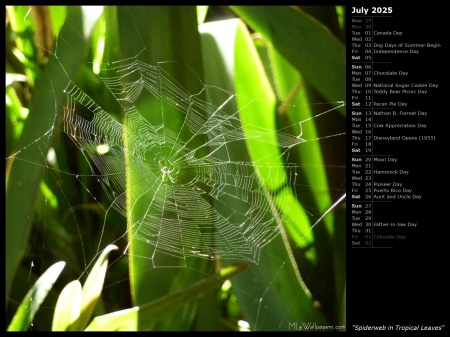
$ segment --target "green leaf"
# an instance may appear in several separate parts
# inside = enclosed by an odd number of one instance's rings
[[[196,11],[196,7],[175,7],[157,6],[155,7],[117,7],[117,14],[119,25],[120,46],[122,59],[136,58],[146,64],[157,67],[165,77],[188,93],[199,93],[203,87],[195,74],[201,76],[202,68]],[[142,194],[143,179],[141,175],[135,173],[142,170],[131,156],[125,155],[127,192],[127,204],[133,207],[127,207],[128,246],[125,250],[129,256],[130,279],[132,300],[135,305],[141,305],[183,288],[199,280],[205,274],[211,274],[212,264],[204,259],[185,259],[183,253],[172,253],[171,247],[161,246],[140,239],[140,220],[148,216],[173,217],[174,226],[185,226],[172,214],[152,214],[153,195]],[[181,131],[185,114],[165,99],[152,95],[148,90],[143,90],[133,105],[142,118],[153,125],[164,125],[164,129],[179,135],[180,139],[185,141],[187,136]],[[165,317],[152,328],[156,330],[190,330],[196,313],[198,303],[190,303],[175,314]],[[146,154],[148,164],[157,158],[168,157],[172,148],[166,145],[159,147],[151,148]],[[123,123],[127,130],[124,134],[124,147],[130,149],[129,141],[133,137],[140,137],[135,132],[135,122],[130,118],[125,117]],[[175,228],[164,226],[166,220],[161,220],[161,231],[167,230],[174,234]],[[173,195],[175,187],[168,183],[165,189],[169,195]],[[189,143],[193,147],[200,146],[201,140]],[[149,287],[148,284],[159,284],[159,287]],[[160,233],[159,237],[165,237],[166,233]],[[162,80],[158,85],[165,85]],[[131,150],[125,151],[131,155]]]
[[[52,326],[52,331],[66,331],[71,324],[79,317],[81,309],[82,293],[82,288],[81,284],[78,280],[74,280],[65,286],[59,295],[54,314]]]
[[[346,76],[345,78],[346,53],[344,45],[324,26],[298,8],[285,6],[230,6],[236,13],[254,29],[260,33],[294,66],[298,69],[308,82],[314,86],[320,93],[330,101],[335,102],[345,100]]]
[[[61,31],[60,37],[62,42],[58,44],[57,56],[50,54],[46,69],[38,74],[36,81],[36,88],[28,117],[23,130],[21,138],[16,148],[22,149],[19,155],[9,158],[11,167],[7,177],[6,194],[6,256],[6,297],[9,293],[16,271],[26,249],[33,218],[36,201],[39,191],[39,186],[44,170],[47,166],[44,153],[48,150],[49,140],[37,152],[35,147],[29,146],[37,140],[47,136],[53,124],[58,122],[55,118],[55,112],[59,120],[60,114],[51,107],[63,107],[63,101],[66,95],[62,90],[54,91],[52,86],[66,87],[66,79],[62,74],[59,61],[64,65],[65,72],[70,78],[75,74],[80,64],[82,51],[86,48],[86,41],[78,34],[73,34],[73,30],[82,31],[83,23],[80,7],[70,7],[68,11],[68,19]],[[35,164],[30,171],[30,163]],[[80,53],[73,53],[74,49]]]
[[[6,9],[8,16],[9,19],[13,30],[18,33],[22,33],[26,30],[30,23],[30,21],[26,19],[28,17],[27,13],[28,13],[30,9],[29,6],[7,6]]]
[[[217,22],[201,25],[202,44],[212,62],[205,62],[205,79],[207,83],[214,83],[230,93],[236,92],[238,106],[235,111],[239,111],[245,133],[250,132],[253,125],[263,126],[274,133],[268,132],[268,137],[275,137],[276,133],[274,114],[276,110],[275,98],[258,55],[248,32],[237,19]],[[306,321],[311,320],[318,324],[326,322],[321,313],[313,308],[312,300],[297,270],[285,237],[281,235],[272,240],[261,252],[258,265],[250,267],[247,272],[237,276],[232,280],[233,288],[237,295],[246,319],[250,324],[251,330],[273,330],[288,329],[287,325],[289,321],[294,321],[300,317]],[[282,167],[279,150],[276,144],[276,138],[266,139],[264,143],[249,137],[246,141],[252,162],[264,157],[275,165],[271,169],[276,170],[277,163]],[[278,189],[286,178],[284,171],[280,169],[278,173],[270,172],[279,179],[266,179],[269,183],[269,188]],[[240,147],[230,142],[227,146],[229,151],[235,154],[244,153]],[[255,165],[265,179],[270,173],[263,167],[258,167],[257,161]],[[276,202],[267,197],[267,203]],[[238,209],[239,205],[226,205]],[[225,207],[219,203],[216,208]]]
[[[53,286],[53,285],[59,276],[65,265],[65,262],[57,262],[45,271],[28,292],[22,302],[12,320],[8,328],[8,331],[27,331],[34,317],[40,306]]]
[[[308,142],[297,147],[299,160],[300,163],[314,163],[314,165],[303,165],[302,170],[308,183],[310,193],[305,193],[301,195],[301,203],[312,205],[316,203],[319,214],[323,214],[332,203],[327,179],[326,168],[323,157],[320,142],[307,140],[314,140],[319,138],[318,132],[314,120],[314,112],[311,105],[303,78],[298,72],[276,49],[269,45],[267,50],[270,54],[271,66],[274,76],[280,97],[283,103],[277,112],[281,115],[286,115],[294,126],[293,131],[296,135],[302,133]],[[329,233],[333,233],[333,223],[332,215],[324,219]],[[294,236],[297,244],[302,245],[301,239],[305,239],[310,242],[304,230],[302,236]],[[300,128],[297,122],[299,120],[307,121]],[[294,233],[295,229],[288,225],[288,230]],[[305,219],[310,228],[309,221]],[[324,105],[319,105],[321,109]]]
[[[52,26],[53,34],[56,36],[58,36],[62,27],[63,26],[66,19],[67,13],[67,7],[65,6],[49,6],[49,9],[52,15],[51,16],[52,23],[51,28]]]
[[[70,326],[70,330],[81,330],[85,328],[89,321],[100,297],[108,264],[108,255],[112,250],[116,250],[119,248],[114,245],[108,245],[103,251],[95,263],[87,278],[82,290],[82,300],[79,318]]]
[[[154,322],[164,317],[180,308],[191,301],[197,300],[210,291],[220,286],[224,281],[245,270],[249,266],[245,263],[240,263],[223,269],[217,274],[193,284],[185,289],[150,302],[143,305],[101,316],[95,317],[92,322],[86,329],[86,331],[113,331],[124,330],[128,331],[147,330],[153,326]],[[158,286],[149,284],[149,287]]]
[[[203,23],[206,17],[208,10],[209,6],[196,6],[197,14],[197,21],[199,25]]]

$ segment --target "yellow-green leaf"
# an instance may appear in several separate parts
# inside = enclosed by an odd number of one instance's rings
[[[34,316],[60,274],[65,265],[65,262],[57,262],[45,271],[28,292],[19,307],[8,328],[8,331],[26,331],[33,320]]]
[[[198,299],[213,289],[220,286],[226,280],[246,269],[248,265],[244,262],[221,269],[218,273],[196,283],[180,291],[163,297],[143,305],[101,316],[95,317],[92,322],[86,329],[86,331],[127,331],[146,330],[150,328],[155,321],[173,312],[189,302]],[[152,287],[152,285],[147,286]]]
[[[281,54],[298,69],[308,82],[312,84],[324,97],[331,101],[340,101],[345,100],[346,76],[345,77],[346,52],[345,47],[326,27],[298,8],[287,6],[232,6],[232,9],[254,29],[259,32],[278,49]]]
[[[54,314],[52,326],[52,331],[66,331],[69,326],[79,317],[81,309],[82,289],[81,284],[78,280],[74,280],[65,286],[59,295]]]
[[[89,321],[100,297],[108,264],[108,255],[112,250],[116,250],[119,248],[114,245],[110,245],[105,248],[96,262],[87,278],[82,290],[81,310],[79,318],[70,326],[70,330],[81,330],[85,328]]]

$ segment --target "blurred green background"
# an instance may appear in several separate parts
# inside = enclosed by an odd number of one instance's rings
[[[185,330],[289,330],[304,322],[314,322],[322,326],[345,325],[345,203],[341,203],[310,231],[310,227],[345,193],[345,104],[345,11],[345,7],[327,6],[297,7],[243,7],[239,6],[179,7],[106,7],[101,11],[77,7],[39,7],[13,6],[6,9],[6,320],[8,326],[26,294],[41,275],[57,261],[67,262],[64,270],[45,286],[55,282],[42,304],[37,306],[35,315],[29,300],[24,305],[24,315],[15,319],[14,329],[47,330],[53,329],[84,329],[92,317],[105,315],[136,306],[147,308],[136,313],[120,312],[112,319],[99,320],[90,329]],[[105,193],[92,178],[88,163],[61,131],[66,84],[72,81],[95,102],[118,121],[124,121],[122,107],[102,82],[100,68],[107,62],[132,58],[139,54],[142,61],[150,65],[160,64],[175,82],[190,93],[198,92],[200,82],[237,96],[235,104],[244,129],[255,121],[275,130],[287,125],[298,126],[289,130],[294,136],[299,134],[298,121],[329,111],[325,118],[314,118],[303,126],[302,132],[316,141],[298,145],[289,150],[291,162],[302,168],[302,178],[306,182],[299,191],[279,185],[276,197],[264,187],[268,199],[281,209],[288,199],[294,205],[277,224],[284,228],[283,233],[263,248],[258,265],[252,264],[226,282],[229,276],[209,278],[221,268],[230,265],[231,261],[193,259],[187,268],[152,268],[150,260],[137,257],[149,247],[133,238],[133,230],[125,217],[105,211],[111,205]],[[84,285],[82,298],[94,299],[91,309],[64,316],[56,302],[66,284],[78,279]],[[255,170],[264,171],[256,163],[268,153],[283,152],[274,145],[248,141],[242,157],[255,163]],[[93,281],[84,282],[96,259],[108,259],[99,253],[112,242],[122,250],[108,252],[112,265],[102,272],[101,260]],[[219,106],[223,98],[210,96],[211,103]],[[230,145],[230,150],[241,154],[242,145]],[[48,156],[49,149],[53,149],[57,160],[53,164]],[[283,166],[283,156],[277,155],[272,163]],[[256,103],[244,109],[250,97],[257,97]],[[131,254],[120,255],[129,241]],[[127,192],[127,199],[139,192],[130,188]],[[166,121],[174,128],[180,124],[180,120]],[[166,297],[179,291],[179,297]],[[200,287],[190,287],[199,281]],[[300,222],[303,213],[309,214]],[[129,237],[122,237],[128,229]]]

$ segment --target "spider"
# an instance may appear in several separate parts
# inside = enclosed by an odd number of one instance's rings
[[[162,178],[163,183],[165,180],[166,174],[169,177],[172,183],[175,183],[175,179],[169,174],[174,171],[172,170],[174,169],[170,170],[167,166],[163,166],[161,169],[162,173],[163,173]]]

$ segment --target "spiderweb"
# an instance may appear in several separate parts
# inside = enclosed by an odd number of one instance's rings
[[[229,115],[225,106],[235,98],[230,93],[220,107],[198,98],[202,91],[208,92],[211,88],[206,86],[197,94],[191,95],[173,83],[169,77],[157,66],[150,66],[134,59],[114,65],[112,69],[118,76],[103,78],[104,82],[124,108],[125,124],[118,122],[71,82],[66,89],[68,104],[64,111],[64,130],[89,163],[92,173],[106,193],[113,209],[126,217],[126,162],[128,161],[131,173],[139,184],[129,187],[138,191],[130,201],[131,208],[145,200],[149,207],[140,218],[132,219],[133,238],[148,242],[151,259],[160,254],[169,254],[182,259],[188,256],[232,258],[257,262],[259,250],[280,232],[271,215],[274,210],[266,199],[263,184],[270,186],[284,178],[287,185],[296,185],[296,166],[286,166],[286,177],[280,177],[280,167],[264,162],[251,163],[232,160],[228,147],[232,144],[250,139],[268,143],[279,138],[279,147],[288,149],[304,141],[300,135],[296,137],[279,130],[275,139],[273,130],[266,130],[255,125],[247,125],[245,135],[239,119],[239,109]],[[177,133],[164,125],[164,120],[170,118],[162,108],[162,124],[153,125],[143,118],[134,103],[144,91],[150,93],[164,104],[168,104],[180,112],[184,117],[181,130]],[[90,121],[77,114],[77,102],[87,108],[93,114]],[[215,203],[224,205],[233,200],[239,200],[241,208],[226,207],[214,208]],[[198,137],[205,137],[206,141],[199,146],[195,145]],[[228,159],[217,158],[217,154],[222,149]],[[266,170],[267,179],[263,178],[256,168]],[[204,147],[209,149],[206,155],[198,155]],[[138,78],[131,82],[125,82],[130,75]],[[180,134],[184,135],[185,140],[181,139]],[[123,142],[127,140],[128,148]]]
[[[192,71],[195,85],[188,90],[173,78],[174,62],[150,63],[141,60],[148,51],[144,49],[134,57],[101,65],[99,77],[113,99],[108,108],[99,104],[68,75],[63,64],[57,64],[65,81],[53,82],[53,90],[65,92],[65,103],[57,106],[55,116],[48,131],[7,158],[26,161],[28,165],[44,165],[47,179],[54,180],[64,199],[70,199],[64,185],[58,182],[58,175],[67,176],[85,191],[91,206],[101,215],[100,226],[95,233],[97,245],[95,256],[85,256],[85,233],[73,207],[69,212],[75,220],[84,263],[80,268],[84,274],[107,244],[118,244],[124,255],[128,255],[132,241],[139,241],[145,245],[145,252],[130,252],[150,261],[152,268],[169,267],[192,267],[189,261],[193,259],[218,260],[247,260],[257,269],[261,254],[277,238],[286,236],[284,224],[300,223],[305,220],[315,226],[325,211],[299,204],[297,199],[303,188],[309,184],[303,171],[305,164],[299,165],[296,150],[307,144],[345,136],[345,130],[334,131],[321,137],[309,132],[308,126],[338,113],[344,102],[327,102],[319,113],[280,127],[270,128],[258,124],[258,118],[242,121],[242,114],[254,105],[265,104],[264,97],[245,97],[204,82]],[[72,148],[73,155],[83,160],[85,167],[73,167],[68,171],[59,169],[54,157],[54,149],[46,150],[54,138]],[[260,302],[255,319],[262,322],[276,303],[264,306],[265,297],[275,282],[274,277],[253,282],[265,284],[263,294],[254,295],[251,290],[242,290],[244,295],[253,297]],[[40,152],[43,162],[30,162],[26,157],[27,151]],[[248,146],[272,148],[258,157],[248,150]],[[280,276],[289,258],[281,254],[278,259]],[[300,231],[305,239],[312,229],[307,225]],[[129,225],[111,229],[120,218]],[[56,114],[62,109],[61,122]],[[313,186],[317,191],[325,187]],[[184,65],[174,64],[181,69]],[[298,241],[292,245],[298,247]]]

